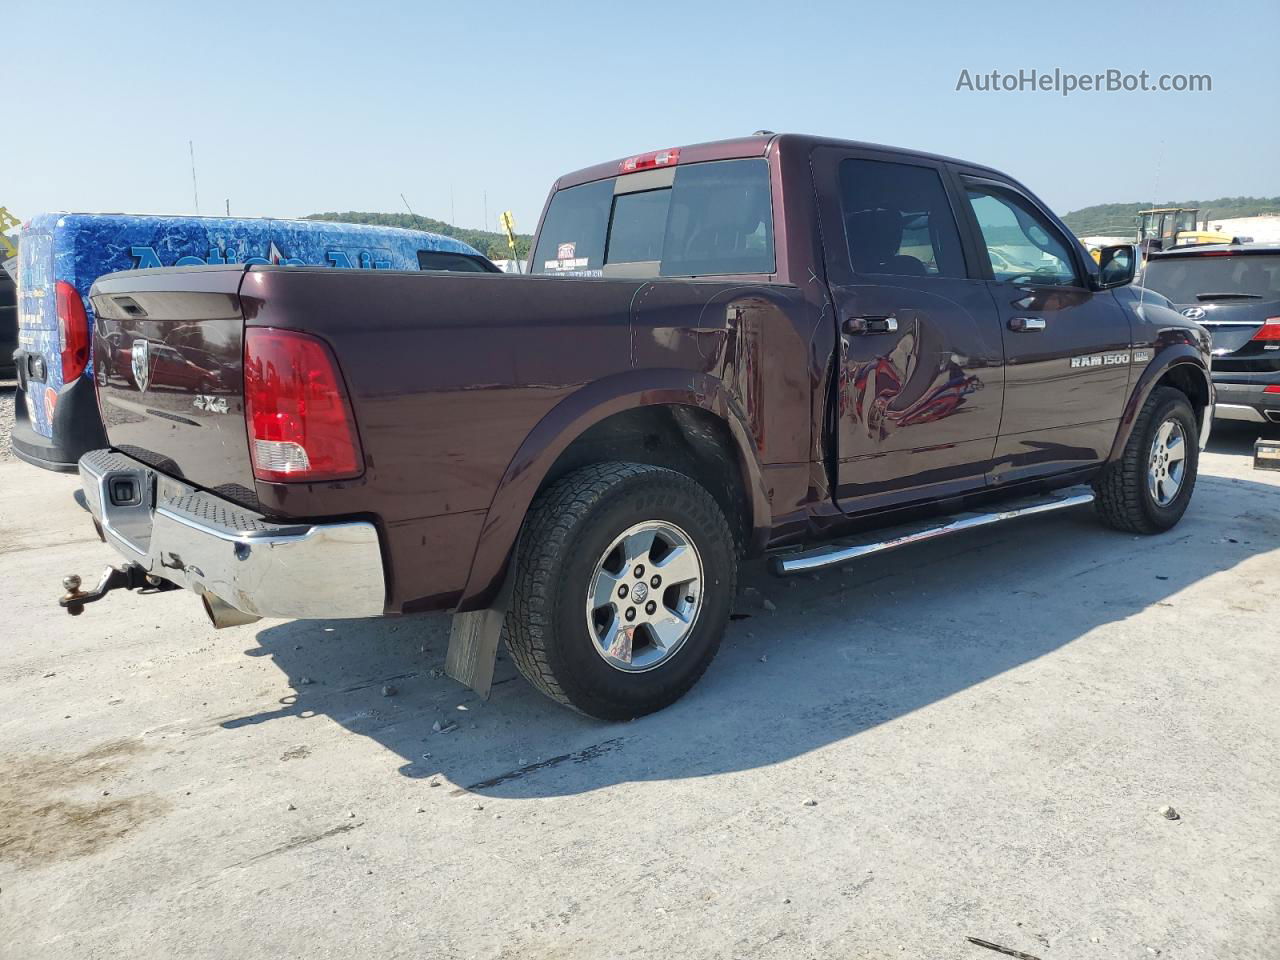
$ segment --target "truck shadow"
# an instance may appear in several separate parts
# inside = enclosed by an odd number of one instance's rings
[[[716,662],[689,695],[666,711],[625,724],[604,724],[581,717],[546,700],[517,675],[504,651],[488,703],[442,675],[449,621],[445,616],[363,621],[289,622],[260,629],[249,655],[271,657],[297,691],[276,708],[225,722],[224,728],[243,729],[281,717],[323,715],[394,753],[400,774],[491,797],[536,798],[581,793],[620,782],[701,777],[771,765],[851,737],[1060,650],[1096,628],[1128,618],[1157,605],[1178,608],[1185,588],[1236,567],[1254,555],[1280,551],[1280,485],[1204,475],[1183,524],[1163,536],[1135,537],[1100,528],[1089,508],[1019,522],[904,550],[848,567],[784,581],[769,577],[758,564],[744,572],[745,591]],[[1034,688],[1022,706],[1036,710]],[[1243,598],[1254,588],[1238,583]]]
[[[1255,441],[1260,438],[1280,439],[1280,424],[1256,424],[1231,421],[1215,421],[1207,448],[1209,452],[1243,456],[1253,459]]]

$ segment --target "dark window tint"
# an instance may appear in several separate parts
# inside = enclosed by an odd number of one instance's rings
[[[1142,281],[1143,285],[1164,295],[1176,304],[1193,304],[1199,302],[1199,296],[1213,294],[1237,295],[1244,299],[1280,300],[1280,255],[1252,255],[1152,258],[1148,261]],[[1212,298],[1206,296],[1206,300],[1217,299],[1227,301],[1230,297]]]
[[[963,278],[966,274],[958,230],[941,178],[935,169],[907,164],[857,159],[843,160],[840,170],[842,208],[852,267],[856,273]]]
[[[453,252],[435,251],[418,251],[419,270],[430,271],[476,272],[501,272],[492,262],[480,257]]]
[[[687,276],[733,274],[766,274],[774,272],[771,196],[767,161],[761,157],[690,165],[677,168],[669,208],[660,274],[664,276]]]
[[[1072,259],[1064,239],[1025,198],[1004,190],[974,186],[968,189],[968,198],[984,240],[994,279],[1036,285],[1077,285],[1078,281]]]
[[[606,258],[607,263],[627,263],[661,260],[671,192],[669,188],[616,196]]]
[[[613,200],[614,180],[608,179],[556,191],[544,220],[530,267],[530,272],[558,275],[599,275],[604,261],[605,242]]]
[[[532,272],[559,275],[611,275],[606,265],[632,264],[617,274],[628,276],[687,276],[769,274],[775,270],[770,186],[767,161],[763,157],[687,165],[675,168],[671,187],[613,195],[616,183],[625,186],[625,176],[559,191],[552,199],[533,259]]]

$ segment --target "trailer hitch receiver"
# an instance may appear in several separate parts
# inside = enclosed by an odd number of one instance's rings
[[[129,562],[121,567],[107,566],[95,587],[87,591],[81,590],[82,580],[78,575],[73,574],[63,578],[63,585],[65,592],[58,602],[71,616],[78,616],[83,612],[85,604],[99,600],[112,590],[121,589],[133,590],[149,588],[158,591],[176,589],[178,585],[149,574],[139,563]]]

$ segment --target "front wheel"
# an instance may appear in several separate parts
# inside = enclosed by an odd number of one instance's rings
[[[1094,485],[1097,511],[1104,522],[1117,529],[1138,533],[1158,533],[1173,527],[1186,511],[1195,485],[1198,469],[1198,427],[1194,411],[1185,393],[1169,387],[1158,387],[1149,396],[1138,416],[1121,458],[1107,466]]]
[[[695,481],[673,470],[642,464],[611,462],[584,467],[560,479],[536,497],[521,535],[512,598],[503,630],[516,667],[538,690],[561,703],[601,720],[625,720],[661,709],[678,699],[698,680],[715,655],[728,620],[736,579],[737,556],[730,529],[715,499]]]

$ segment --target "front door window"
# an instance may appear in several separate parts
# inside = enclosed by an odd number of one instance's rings
[[[1048,225],[1031,204],[1014,194],[995,188],[971,186],[968,190],[969,201],[983,237],[994,278],[1000,281],[1032,285],[1059,286],[1079,286],[1080,282],[1069,251],[1055,229]]]

